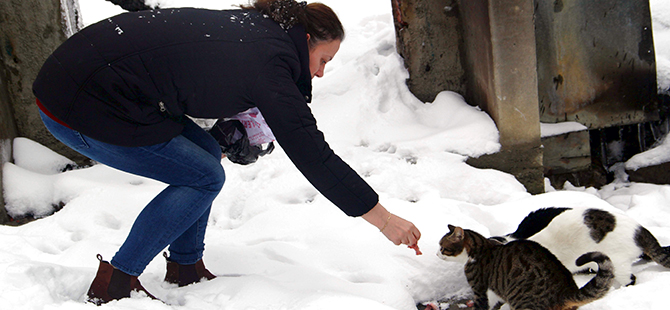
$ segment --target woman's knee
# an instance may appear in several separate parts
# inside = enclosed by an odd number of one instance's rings
[[[225,171],[221,165],[217,170],[216,187],[217,185],[219,192],[223,186],[225,182],[226,177],[225,175]]]
[[[222,157],[222,152],[221,147],[220,147],[217,142],[216,147],[212,148],[209,150],[208,150],[210,154],[212,154],[214,158],[219,159],[219,161]]]
[[[213,167],[206,176],[207,180],[205,183],[205,187],[209,190],[219,192],[222,188],[225,182],[226,177],[225,176],[225,172],[222,166],[219,163],[218,167]]]

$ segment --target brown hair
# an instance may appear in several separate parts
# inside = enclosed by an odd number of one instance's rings
[[[313,47],[317,44],[324,41],[343,40],[345,36],[343,27],[338,17],[330,7],[324,4],[316,2],[307,4],[303,1],[297,2],[294,0],[255,0],[252,5],[239,5],[244,9],[254,9],[270,17],[284,29],[288,29],[297,24],[302,24],[310,37],[309,46]]]

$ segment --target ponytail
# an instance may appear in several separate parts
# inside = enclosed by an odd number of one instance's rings
[[[294,0],[255,0],[253,4],[249,6],[242,5],[241,8],[256,10],[271,18],[280,25],[283,29],[287,30],[297,24],[302,24],[310,38],[309,44],[312,48],[319,43],[326,41],[343,40],[345,35],[343,27],[339,19],[332,9],[326,5],[321,3],[312,3],[308,4],[304,1],[298,2]]]

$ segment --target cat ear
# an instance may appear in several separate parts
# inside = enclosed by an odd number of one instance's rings
[[[454,227],[453,232],[454,237],[458,240],[460,241],[461,240],[464,238],[464,232],[462,228],[460,227]]]
[[[454,226],[450,224],[449,223],[448,227],[450,231],[448,235],[449,235],[459,241],[463,239],[464,232],[462,228],[460,227]]]

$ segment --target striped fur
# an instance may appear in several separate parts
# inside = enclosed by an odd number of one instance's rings
[[[515,241],[504,244],[488,239],[473,231],[449,225],[450,231],[440,241],[440,258],[447,260],[465,261],[465,275],[474,293],[475,310],[489,309],[487,292],[491,290],[510,305],[511,310],[527,309],[532,310],[564,310],[573,309],[602,297],[609,291],[613,280],[613,267],[608,257],[600,252],[591,252],[583,255],[577,259],[577,264],[582,265],[589,262],[596,262],[599,268],[597,274],[581,289],[575,284],[571,272],[550,252],[536,242],[524,240]]]

